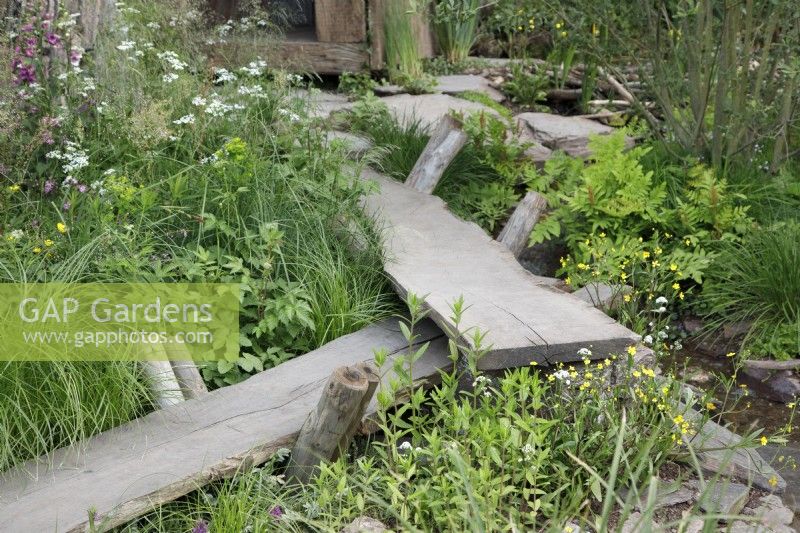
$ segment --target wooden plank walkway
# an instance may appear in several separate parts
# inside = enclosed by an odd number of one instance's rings
[[[336,340],[314,351],[259,374],[240,384],[221,389],[154,413],[91,438],[80,447],[58,450],[51,455],[25,464],[0,476],[0,532],[53,532],[86,530],[89,509],[96,508],[99,523],[106,527],[119,525],[145,513],[156,505],[188,493],[212,481],[233,475],[240,467],[263,463],[279,449],[290,447],[309,412],[317,405],[322,387],[336,367],[372,360],[374,349],[385,348],[392,354],[404,353],[407,346],[395,320],[388,320]],[[415,379],[438,378],[438,370],[451,364],[444,335],[429,320],[419,326],[417,343],[432,342],[429,350],[413,369]]]
[[[480,369],[496,369],[526,365],[533,361],[548,363],[579,359],[577,351],[589,347],[595,357],[605,357],[611,353],[623,353],[625,348],[637,342],[638,336],[586,302],[548,286],[545,281],[524,269],[504,245],[495,241],[477,225],[463,221],[450,212],[440,198],[422,193],[367,168],[361,178],[378,182],[380,190],[364,199],[365,211],[376,218],[385,235],[386,271],[401,296],[411,292],[425,297],[432,319],[445,329],[453,329],[450,306],[461,294],[469,308],[464,314],[461,326],[463,341],[471,343],[468,330],[476,328],[486,334],[483,345],[492,347],[479,363]]]

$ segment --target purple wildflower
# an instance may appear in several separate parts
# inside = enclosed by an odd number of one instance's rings
[[[51,32],[47,32],[45,35],[45,39],[47,43],[54,47],[58,47],[61,43],[61,38],[56,34]]]
[[[17,68],[17,75],[16,82],[17,84],[28,83],[28,84],[36,82],[36,75],[35,70],[33,65],[24,64],[20,64]]]
[[[208,533],[209,529],[208,524],[205,520],[199,519],[196,524],[192,530],[192,533]]]
[[[65,201],[62,205],[62,210],[65,211],[69,211],[70,207],[71,209],[71,204],[69,201]]]
[[[269,511],[269,515],[273,517],[274,518],[279,519],[283,516],[284,512],[280,506],[275,506]]]
[[[83,184],[79,184],[77,187],[78,191],[81,193],[86,193],[89,189],[89,187],[87,185]]]
[[[30,24],[26,24],[21,27],[21,32],[25,33],[29,33],[33,31],[34,29],[33,24],[29,23]]]
[[[81,61],[83,53],[81,49],[75,48],[71,48],[69,56],[70,63],[74,66],[78,66]]]

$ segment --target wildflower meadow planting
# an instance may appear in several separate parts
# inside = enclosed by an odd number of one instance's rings
[[[580,531],[794,531],[800,524],[800,438],[794,424],[800,387],[800,15],[792,2],[653,1],[632,9],[624,3],[534,0],[94,1],[0,0],[0,532],[535,531],[576,533]]]

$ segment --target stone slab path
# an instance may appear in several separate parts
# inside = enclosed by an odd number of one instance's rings
[[[533,361],[546,364],[581,359],[576,353],[582,348],[590,348],[594,356],[602,358],[613,353],[623,353],[625,348],[637,342],[638,336],[586,302],[550,287],[548,282],[526,271],[506,247],[493,239],[474,223],[465,222],[452,214],[438,197],[422,193],[368,169],[361,174],[364,179],[376,182],[381,189],[364,200],[366,212],[377,219],[378,227],[384,231],[386,257],[385,271],[401,295],[412,293],[425,298],[433,320],[443,329],[453,331],[450,306],[459,296],[463,296],[467,307],[460,329],[462,340],[472,346],[471,334],[478,330],[486,335],[481,345],[489,350],[477,365],[482,369],[497,369],[526,365]]]
[[[562,150],[572,157],[587,157],[592,154],[588,147],[589,136],[593,134],[606,135],[615,132],[614,128],[589,119],[578,117],[568,117],[545,113],[522,113],[515,117],[518,123],[527,127],[533,140],[552,150]],[[633,139],[627,137],[625,145],[629,148],[633,147],[634,143]]]
[[[498,116],[497,112],[486,105],[444,94],[436,94],[416,95],[401,94],[380,99],[385,103],[396,120],[401,124],[407,125],[418,119],[423,128],[428,130],[434,127],[442,117],[454,111],[466,114],[483,111]]]
[[[491,86],[490,82],[486,78],[482,76],[466,74],[459,75],[452,75],[438,76],[436,79],[437,83],[433,88],[433,93],[440,93],[452,95],[457,95],[466,92],[480,92],[484,94],[494,101],[499,103],[506,100],[505,94]],[[406,93],[407,92],[403,87],[396,85],[383,85],[375,88],[374,93],[381,96],[388,96]]]

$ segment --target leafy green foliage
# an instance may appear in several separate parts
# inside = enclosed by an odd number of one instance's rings
[[[590,140],[593,158],[586,166],[559,156],[547,162],[545,169],[546,181],[556,186],[548,195],[553,211],[534,228],[531,238],[532,244],[562,236],[569,246],[572,257],[564,273],[573,275],[577,264],[593,265],[598,262],[610,264],[593,270],[610,274],[614,280],[624,269],[611,263],[625,263],[619,252],[631,258],[648,250],[663,250],[652,257],[653,261],[676,265],[683,276],[674,281],[690,279],[699,284],[715,255],[716,241],[735,241],[753,225],[741,195],[729,191],[726,181],[704,166],[696,165],[688,171],[688,179],[683,185],[670,183],[642,165],[642,160],[650,148],[638,147],[625,151],[623,131]],[[596,246],[595,235],[606,236],[617,246]],[[614,254],[608,254],[606,248],[613,248]]]

